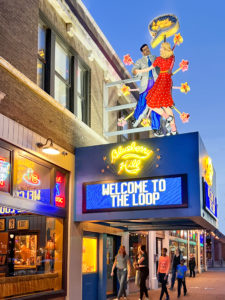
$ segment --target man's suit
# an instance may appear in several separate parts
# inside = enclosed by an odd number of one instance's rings
[[[152,87],[154,83],[158,76],[159,70],[159,68],[154,68],[152,71],[148,72],[142,73],[140,77],[139,98],[134,114],[135,121],[133,125],[135,127],[137,127],[140,122],[147,112],[148,110],[145,97],[146,97],[148,92]],[[135,63],[132,69],[132,73],[135,70],[139,70],[148,68],[154,61],[156,57],[150,54],[151,55],[145,56],[144,56]],[[151,115],[152,123],[152,129],[154,129],[158,130],[160,127],[160,116],[156,113],[152,111]]]

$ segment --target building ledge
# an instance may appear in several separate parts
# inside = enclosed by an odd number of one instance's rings
[[[0,71],[1,75],[0,90],[6,95],[0,105],[0,112],[10,118],[18,122],[24,126],[47,138],[50,137],[59,145],[63,147],[68,151],[73,152],[75,147],[89,146],[108,143],[107,140],[97,133],[83,122],[78,119],[74,114],[64,107],[27,77],[3,58],[0,56]]]

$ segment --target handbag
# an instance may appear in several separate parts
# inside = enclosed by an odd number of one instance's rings
[[[135,285],[139,287],[140,285],[140,270],[136,270],[135,277]]]

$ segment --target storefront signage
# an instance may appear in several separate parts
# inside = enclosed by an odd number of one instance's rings
[[[21,210],[11,209],[13,208],[4,207],[0,206],[0,215],[15,214],[21,213],[22,212]]]
[[[57,175],[59,176],[56,176],[55,194],[55,205],[58,207],[65,207],[65,175],[61,174]],[[58,173],[60,173],[59,171]]]
[[[210,157],[208,156],[203,159],[204,178],[208,185],[211,186],[213,185],[213,174],[214,174],[212,161]]]
[[[205,208],[213,217],[217,218],[217,199],[212,190],[206,182],[203,182],[204,189],[203,187],[204,194],[204,198]]]
[[[40,179],[39,175],[37,173],[36,174],[32,168],[28,168],[26,172],[23,176],[23,180],[29,185],[35,186],[39,186],[41,182]]]
[[[143,166],[143,161],[149,159],[153,152],[152,150],[142,145],[137,144],[136,142],[132,142],[131,144],[124,146],[120,146],[112,150],[110,156],[111,160],[111,164],[115,164],[118,165],[118,170],[117,172],[119,175],[123,173],[132,174],[137,174],[142,170]]]
[[[1,157],[0,158],[0,187],[5,187],[5,182],[9,175],[10,171],[10,163],[6,162],[5,158]]]
[[[50,190],[25,190],[23,191],[18,191],[16,192],[16,196],[30,200],[36,201],[49,202],[49,200],[44,200],[49,198],[48,197]]]
[[[175,176],[177,177],[158,178],[142,180],[136,180],[112,182],[107,182],[85,183],[84,186],[84,203],[83,210],[84,212],[113,210],[146,208],[178,207],[183,206],[186,202],[184,198],[188,194],[185,192],[186,188],[186,176]]]

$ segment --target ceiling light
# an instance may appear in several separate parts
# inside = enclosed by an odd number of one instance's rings
[[[36,146],[42,149],[42,152],[46,153],[44,154],[56,155],[60,153],[60,151],[58,149],[53,146],[53,142],[51,138],[49,138],[47,139],[45,144],[39,143],[35,144],[38,145]],[[50,142],[49,144],[48,146],[48,142]]]

